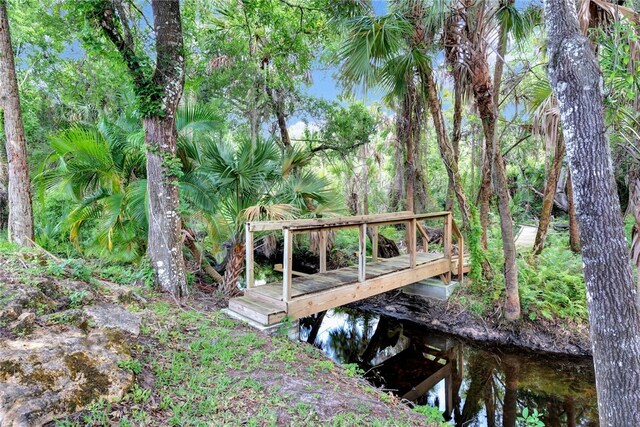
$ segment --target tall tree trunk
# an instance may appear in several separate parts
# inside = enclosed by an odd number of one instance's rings
[[[569,226],[570,248],[574,253],[580,253],[581,249],[579,232],[578,223],[576,216],[575,202],[574,201],[573,185],[570,170],[567,174],[566,191],[568,206]]]
[[[403,113],[399,113],[396,122],[396,134],[393,138],[394,156],[394,176],[390,200],[390,208],[395,211],[399,211],[403,209],[402,202],[405,197],[405,193],[404,192],[406,187],[405,180],[405,176],[403,172],[403,164],[404,158],[403,145],[400,136],[400,115]]]
[[[162,105],[163,109],[162,114],[144,119],[145,139],[147,146],[147,182],[149,219],[148,242],[148,253],[156,274],[156,281],[160,288],[179,298],[188,294],[182,246],[181,221],[179,213],[179,202],[177,178],[168,161],[174,159],[176,155],[177,132],[175,125],[175,112],[182,94],[184,83],[184,56],[179,0],[152,0],[152,6],[156,39],[156,67],[152,81],[163,91]]]
[[[147,180],[149,225],[148,230],[148,254],[155,271],[157,283],[163,290],[179,297],[187,294],[185,267],[182,251],[183,241],[181,233],[181,219],[179,213],[179,201],[177,179],[167,167],[165,159],[176,155],[176,143],[177,133],[173,116],[168,115],[162,118],[156,117],[144,118],[145,142],[149,148],[147,152]]]
[[[459,146],[462,134],[461,130],[462,122],[462,112],[463,102],[461,85],[456,82],[454,85],[454,103],[453,128],[451,142],[454,154],[454,159],[456,164],[459,164]],[[454,183],[450,176],[448,180],[447,197],[445,205],[445,210],[449,211],[453,210],[453,201],[455,194]]]
[[[478,203],[480,206],[481,242],[483,249],[487,249],[488,245],[488,233],[490,206],[491,197],[493,192],[491,183],[493,150],[493,142],[488,140],[487,140],[486,136],[483,141],[482,150],[482,156],[481,175],[480,186],[478,196]]]
[[[405,175],[406,191],[406,204],[405,210],[414,211],[415,166],[414,160],[415,156],[414,147],[414,136],[413,128],[414,124],[413,105],[415,101],[415,86],[412,79],[408,85],[407,93],[404,98],[402,110],[403,113],[402,122],[403,129],[402,134],[405,140],[406,150]]]
[[[422,70],[421,76],[427,88],[429,109],[431,113],[436,133],[436,137],[441,156],[448,174],[449,179],[452,183],[455,194],[461,214],[463,223],[463,227],[467,232],[470,228],[471,216],[470,209],[465,195],[460,176],[455,151],[448,139],[441,107],[431,69]]]
[[[369,215],[369,203],[368,194],[369,190],[368,183],[368,165],[367,160],[368,148],[368,144],[363,144],[361,151],[361,166],[362,170],[361,174],[362,186],[362,215]]]
[[[501,229],[504,258],[504,276],[506,293],[505,308],[505,319],[510,320],[520,319],[521,311],[518,290],[518,281],[516,261],[516,251],[513,230],[513,222],[510,210],[510,197],[505,167],[499,143],[495,141],[496,137],[497,112],[489,71],[487,58],[480,50],[476,50],[472,55],[473,68],[471,72],[474,96],[483,127],[487,152],[493,153],[493,159],[490,166],[497,195]],[[488,204],[489,193],[485,191],[482,195],[481,203],[487,203],[485,207],[481,207],[481,220],[488,221]],[[486,186],[485,182],[486,165],[483,164],[483,186]],[[483,219],[482,214],[487,215],[487,217]]]
[[[620,205],[611,168],[612,164],[603,116],[602,74],[589,40],[580,33],[574,0],[547,0],[545,4],[546,25],[548,34],[549,73],[550,83],[558,100],[567,148],[567,155],[573,181],[577,218],[579,222],[592,344],[600,423],[604,426],[640,426],[640,412],[637,407],[640,400],[640,314]]]
[[[542,209],[539,218],[538,230],[532,251],[533,255],[539,255],[543,250],[550,222],[557,181],[560,173],[565,152],[565,146],[562,131],[557,131],[557,137],[554,157],[549,175],[546,181],[543,199]]]
[[[0,0],[0,106],[4,114],[4,129],[8,168],[8,238],[19,245],[24,246],[31,246],[34,238],[34,233],[31,197],[31,189],[27,162],[26,141],[23,122],[11,40],[6,0]]]
[[[102,29],[105,35],[116,47],[129,71],[144,119],[145,141],[147,148],[147,181],[149,225],[148,234],[148,255],[155,273],[156,285],[178,298],[188,293],[182,249],[183,245],[177,181],[177,173],[175,169],[177,132],[175,126],[175,113],[183,91],[185,56],[183,41],[179,0],[151,0],[155,40],[155,68],[151,77],[144,71],[150,71],[140,59],[140,54],[131,43],[128,36],[130,32],[128,19],[119,19],[113,1],[104,0],[87,3],[87,16],[96,26]]]

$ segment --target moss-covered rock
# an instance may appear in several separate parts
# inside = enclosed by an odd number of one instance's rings
[[[0,343],[0,426],[36,426],[80,410],[100,398],[111,399],[122,397],[134,381],[132,373],[117,366],[129,357],[120,346],[112,346],[112,337],[103,331],[95,331],[87,335],[79,331],[68,331],[61,334],[52,334],[38,329],[29,339],[6,340]]]

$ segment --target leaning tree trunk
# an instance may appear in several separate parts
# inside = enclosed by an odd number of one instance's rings
[[[560,130],[557,134],[556,147],[554,157],[550,171],[545,187],[542,208],[539,219],[538,229],[532,251],[533,255],[539,255],[543,250],[550,222],[557,181],[560,173],[565,152],[565,148],[563,135]]]
[[[4,127],[8,169],[8,239],[22,246],[32,246],[34,237],[33,218],[31,200],[31,189],[27,162],[26,141],[21,112],[21,108],[10,33],[6,1],[0,0],[0,107],[4,113]]]
[[[558,100],[566,142],[568,160],[573,179],[577,218],[579,222],[595,372],[600,424],[604,426],[640,426],[640,412],[637,407],[640,400],[640,314],[620,205],[611,168],[612,164],[603,115],[602,75],[590,41],[580,33],[574,0],[547,0],[545,6],[546,25],[548,33],[549,79]]]
[[[628,209],[632,214],[635,220],[635,223],[633,227],[631,251],[631,259],[633,263],[637,268],[638,274],[638,287],[640,287],[640,170],[631,170],[629,173],[629,207]]]
[[[454,149],[448,139],[441,107],[431,69],[422,71],[421,76],[427,88],[429,109],[431,113],[436,133],[436,137],[441,156],[446,169],[456,197],[460,211],[464,230],[469,232],[470,228],[471,218],[470,208],[465,195],[461,178],[459,173],[457,157]]]

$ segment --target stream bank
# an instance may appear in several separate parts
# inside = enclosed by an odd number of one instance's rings
[[[499,316],[500,308],[496,309],[495,316],[488,318],[481,318],[472,314],[452,297],[448,302],[408,295],[398,291],[394,291],[351,304],[348,307],[411,321],[437,331],[454,335],[464,339],[484,344],[515,348],[532,352],[556,355],[591,356],[591,348],[587,325],[538,319],[534,322],[524,320],[510,323],[505,321]]]
[[[370,312],[341,308],[326,312],[319,325],[313,318],[301,319],[301,339],[314,344],[330,358],[349,367],[357,366],[362,375],[373,385],[394,394],[409,405],[420,405],[457,427],[477,427],[529,425],[566,426],[598,426],[598,418],[595,381],[591,358],[577,356],[543,355],[461,340],[454,336],[437,332],[420,324]],[[527,413],[541,423],[534,423],[532,418],[526,424],[522,419]]]

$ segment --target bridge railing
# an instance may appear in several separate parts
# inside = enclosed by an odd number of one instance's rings
[[[372,227],[372,261],[378,261],[378,230],[380,226],[399,224],[404,223],[406,227],[406,235],[407,251],[409,255],[409,269],[415,269],[417,265],[417,249],[416,244],[418,231],[425,239],[425,253],[428,249],[429,236],[420,222],[425,220],[444,219],[443,242],[443,257],[452,261],[452,238],[454,234],[457,238],[459,247],[457,273],[460,279],[463,275],[463,263],[464,241],[450,211],[420,214],[416,214],[410,211],[369,215],[294,220],[284,221],[270,221],[248,222],[245,229],[246,239],[246,288],[251,288],[255,287],[254,266],[254,246],[255,232],[282,231],[284,239],[283,262],[283,301],[288,303],[291,299],[291,291],[293,272],[292,264],[293,258],[293,234],[319,232],[319,273],[327,272],[327,233],[332,230],[357,227],[359,231],[358,270],[358,281],[363,283],[366,279],[367,228]],[[447,274],[447,280],[451,279],[451,270]]]

